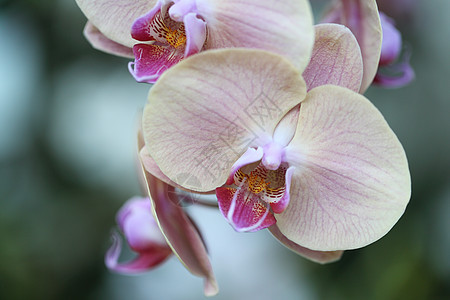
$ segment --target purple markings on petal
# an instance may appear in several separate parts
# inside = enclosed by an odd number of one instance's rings
[[[183,52],[178,51],[161,46],[142,44],[136,44],[133,48],[133,52],[135,56],[135,62],[129,62],[129,71],[138,82],[154,83],[161,76],[163,72],[183,59]]]
[[[411,186],[409,171],[405,153],[400,143],[379,111],[362,95],[338,86],[326,85],[312,89],[302,103],[296,135],[286,149],[286,160],[296,169],[292,177],[290,192],[291,200],[283,214],[275,214],[278,228],[288,239],[302,246],[313,250],[330,251],[359,248],[375,241],[387,233],[402,215],[410,198]]]
[[[363,63],[360,49],[356,39],[349,29],[344,26],[336,24],[320,24],[315,26],[315,42],[310,62],[302,75],[307,83],[308,91],[320,85],[331,84],[342,86],[357,92],[360,88],[363,75]]]
[[[216,188],[216,194],[218,199],[219,207],[222,213],[237,232],[251,232],[260,230],[268,227],[274,224],[276,221],[273,215],[270,211],[267,204],[263,203],[256,195],[245,188],[241,187],[237,189],[224,187]]]
[[[287,169],[285,176],[285,189],[284,193],[281,198],[277,201],[271,202],[270,204],[272,209],[274,213],[278,214],[283,212],[285,210],[289,203],[290,199],[290,189],[292,176],[294,172],[295,168],[295,167],[292,166]]]

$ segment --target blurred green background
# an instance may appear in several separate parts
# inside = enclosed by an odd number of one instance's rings
[[[0,4],[0,299],[202,299],[202,280],[189,274],[174,257],[154,271],[138,276],[123,276],[109,273],[103,265],[104,252],[109,247],[109,232],[115,225],[115,213],[125,200],[140,193],[135,170],[135,136],[137,117],[145,102],[149,86],[136,83],[126,69],[127,60],[102,53],[91,48],[82,35],[85,18],[72,0],[2,0]],[[216,210],[192,207],[188,208],[204,233],[221,291],[215,299],[450,299],[450,99],[448,90],[450,83],[450,0],[401,1],[400,10],[389,6],[389,1],[383,1],[386,13],[397,19],[397,23],[413,52],[412,64],[416,72],[416,80],[405,88],[390,91],[373,87],[366,94],[381,111],[403,144],[409,159],[413,185],[412,198],[406,212],[396,226],[384,238],[365,248],[346,252],[339,262],[323,266],[312,263],[290,252],[264,231],[252,234],[236,234]],[[314,1],[318,8],[324,1]]]

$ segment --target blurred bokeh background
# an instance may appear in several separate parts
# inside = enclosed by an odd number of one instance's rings
[[[126,69],[127,60],[101,53],[91,48],[82,35],[85,18],[73,0],[0,0],[0,299],[203,299],[201,278],[193,277],[174,257],[153,271],[140,276],[122,276],[107,272],[102,258],[109,245],[109,232],[115,225],[115,213],[125,200],[140,193],[135,168],[135,136],[137,117],[145,102],[149,86],[136,83]],[[412,64],[416,72],[416,80],[404,89],[388,90],[372,87],[366,94],[381,111],[403,144],[409,159],[413,185],[412,198],[405,214],[388,235],[368,247],[346,252],[339,262],[323,266],[312,263],[287,250],[265,231],[249,234],[236,234],[217,211],[206,208],[187,207],[204,234],[221,291],[216,299],[450,299],[450,27],[450,0],[426,1],[380,1],[380,6],[389,15],[395,18],[404,38],[413,51]],[[313,1],[316,8],[325,1]]]

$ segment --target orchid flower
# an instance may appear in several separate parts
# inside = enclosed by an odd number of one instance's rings
[[[378,110],[363,96],[347,88],[335,85],[320,85],[307,92],[307,85],[296,67],[279,55],[256,49],[222,49],[208,51],[191,57],[173,67],[152,87],[143,117],[143,133],[147,150],[162,172],[171,180],[191,190],[204,191],[215,189],[220,210],[229,223],[238,231],[253,231],[275,226],[279,233],[279,241],[314,251],[337,251],[362,247],[373,242],[386,234],[402,215],[410,198],[410,177],[405,153],[400,143]],[[352,55],[351,49],[328,59],[335,59],[340,74],[332,74],[331,79],[345,82],[346,74],[352,79],[359,77],[352,74],[355,64],[350,63],[352,72],[345,68],[347,51]],[[201,184],[179,182],[176,176],[181,173],[192,174]],[[331,68],[324,76],[334,72]]]
[[[172,253],[172,252],[152,215],[151,208],[151,201],[147,198],[142,198],[136,197],[128,200],[117,213],[117,223],[120,229],[123,232],[129,247],[139,255],[133,260],[126,263],[118,263],[122,245],[119,234],[115,231],[112,236],[113,244],[106,254],[105,261],[108,268],[113,271],[125,274],[143,272],[151,269],[157,266],[167,259]]]
[[[364,71],[362,84],[360,89],[360,93],[364,93],[372,82],[377,72],[379,63],[382,44],[382,30],[376,0],[334,0],[332,4],[321,21],[323,23],[335,23],[342,24],[348,27],[355,36],[360,46],[362,54]]]
[[[263,49],[277,53],[286,57],[299,69],[303,69],[307,64],[314,40],[312,15],[308,0],[291,1],[287,0],[248,0],[244,1],[222,0],[122,0],[118,1],[96,0],[75,0],[88,19],[84,34],[94,47],[109,53],[130,57],[134,56],[136,61],[129,63],[129,70],[136,80],[142,82],[154,83],[164,71],[185,58],[202,50],[219,48],[242,47]]]
[[[385,15],[384,13],[380,12],[380,18],[383,31],[382,47],[379,65],[379,69],[374,79],[374,83],[380,86],[388,88],[396,88],[404,86],[410,83],[415,78],[414,71],[409,62],[410,55],[407,52],[402,60],[398,61],[398,59],[402,49],[402,39],[400,31],[395,26],[394,20]]]

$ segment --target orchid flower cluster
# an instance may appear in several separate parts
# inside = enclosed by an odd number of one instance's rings
[[[401,144],[379,111],[363,94],[373,82],[386,87],[402,86],[415,77],[408,59],[398,62],[402,46],[401,36],[391,19],[378,11],[375,0],[337,0],[332,3],[319,24],[315,25],[308,0],[107,0],[76,0],[88,20],[84,34],[93,47],[108,53],[131,58],[128,70],[137,81],[152,84],[144,110],[138,138],[139,157],[143,172],[142,181],[148,192],[146,197],[130,199],[117,214],[117,222],[130,248],[138,254],[131,262],[119,263],[122,238],[116,233],[105,260],[111,270],[122,273],[134,273],[150,270],[174,253],[192,273],[205,279],[204,294],[215,295],[218,288],[203,240],[195,224],[180,204],[180,190],[202,194],[216,194],[218,208],[229,224],[238,232],[250,232],[266,229],[287,248],[315,262],[326,263],[338,260],[345,250],[363,247],[379,239],[389,231],[402,215],[410,198],[411,185],[407,159]],[[382,68],[391,68],[399,73],[394,75],[384,73]]]

